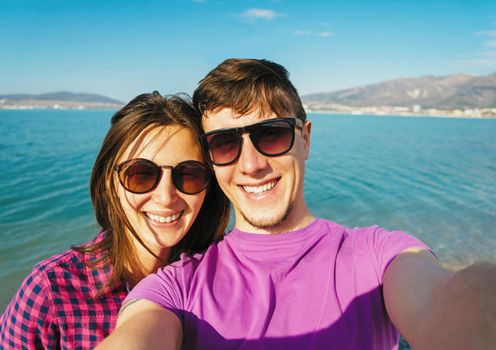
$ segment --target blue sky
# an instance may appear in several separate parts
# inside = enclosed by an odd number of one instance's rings
[[[267,58],[282,64],[290,71],[292,80],[301,94],[337,90],[396,78],[460,73],[487,74],[496,72],[496,0],[369,1],[209,0],[116,1],[112,0],[0,0],[0,94],[17,93],[40,93],[64,90],[76,92],[92,92],[127,101],[139,93],[157,90],[164,94],[178,92],[191,93],[204,75],[224,59],[231,57]]]

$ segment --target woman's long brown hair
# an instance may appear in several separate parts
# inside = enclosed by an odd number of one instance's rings
[[[97,266],[112,266],[112,274],[103,289],[112,289],[124,279],[133,281],[149,274],[139,260],[127,231],[133,235],[149,252],[157,258],[140,238],[132,227],[125,214],[119,200],[114,168],[123,153],[144,129],[152,127],[182,126],[191,130],[195,137],[199,135],[198,117],[186,95],[172,95],[163,97],[157,92],[150,93],[139,95],[112,116],[110,128],[104,140],[94,165],[90,181],[90,193],[97,222],[106,233],[101,241],[91,245],[84,245],[72,248],[83,253],[101,256],[91,264]],[[229,203],[214,177],[212,177],[203,205],[193,225],[181,241],[171,249],[168,261],[163,261],[164,265],[178,260],[181,253],[192,254],[206,249],[210,243],[221,237],[229,221]]]

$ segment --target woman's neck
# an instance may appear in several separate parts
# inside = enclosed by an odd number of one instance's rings
[[[142,268],[129,268],[131,276],[127,277],[127,282],[130,288],[134,287],[137,283],[150,274],[156,272],[160,268],[166,265],[169,257],[171,248],[163,249],[159,251],[155,251],[150,248],[150,251],[145,248],[137,239],[133,237],[133,243],[137,258]],[[155,254],[156,256],[152,255]]]

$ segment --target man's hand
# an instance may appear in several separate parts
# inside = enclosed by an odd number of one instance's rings
[[[496,265],[490,264],[476,264],[458,272],[453,272],[442,268],[429,252],[418,250],[408,250],[395,258],[386,271],[384,279],[384,298],[389,317],[401,333],[414,349],[486,349],[496,347]]]
[[[123,305],[119,314],[116,330],[97,347],[96,350],[115,349],[126,350],[151,349],[149,350],[158,349],[176,350],[181,348],[182,342],[182,327],[180,322],[175,314],[150,301],[142,299],[130,300]]]

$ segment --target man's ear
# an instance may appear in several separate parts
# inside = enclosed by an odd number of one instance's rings
[[[311,127],[312,125],[310,120],[306,120],[304,123],[302,130],[302,136],[304,144],[305,154],[305,160],[309,160],[310,145]]]

